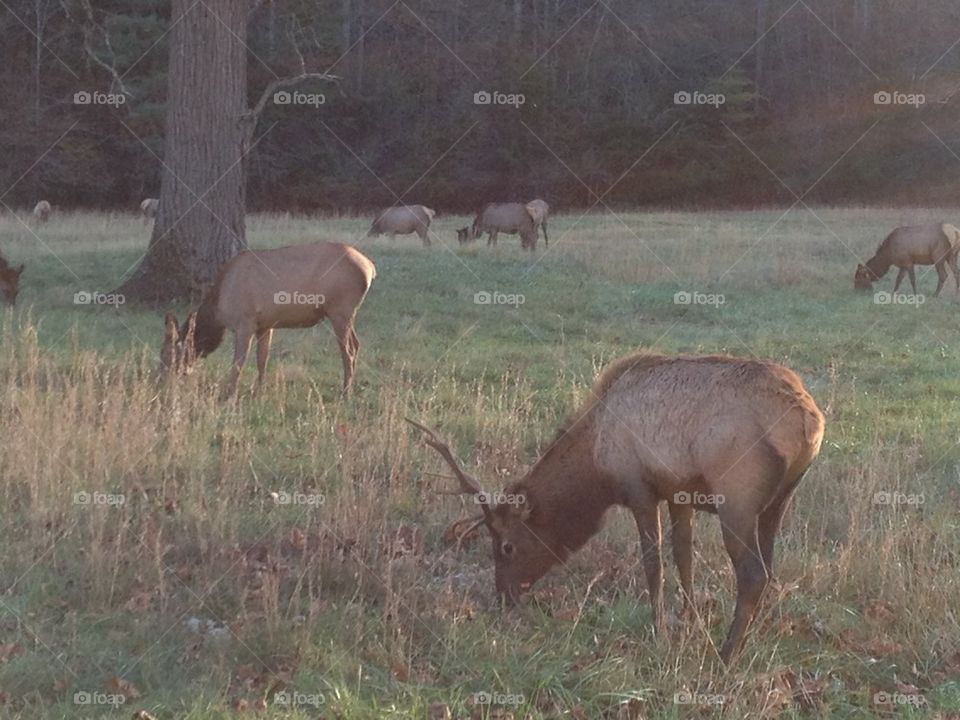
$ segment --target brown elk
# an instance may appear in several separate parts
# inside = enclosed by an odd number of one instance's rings
[[[376,274],[374,263],[352,246],[321,242],[268,250],[246,251],[227,262],[199,306],[179,328],[175,315],[167,315],[161,363],[169,372],[188,373],[195,359],[205,357],[219,347],[228,328],[234,332],[235,341],[233,365],[225,396],[234,394],[253,339],[257,339],[258,384],[263,381],[274,328],[309,328],[329,317],[342,354],[345,394],[351,389],[360,343],[354,328],[355,316]]]
[[[0,299],[4,303],[10,305],[15,305],[19,289],[19,280],[24,268],[23,263],[17,268],[12,268],[1,254],[0,256]]]
[[[374,237],[385,233],[392,241],[397,234],[404,234],[417,233],[424,246],[430,246],[429,231],[430,225],[436,214],[434,210],[422,205],[392,207],[385,210],[374,220],[366,237]]]
[[[946,280],[948,266],[954,277],[956,289],[960,293],[960,272],[957,265],[957,255],[960,230],[950,224],[929,224],[925,225],[900,227],[891,232],[879,246],[875,254],[864,264],[859,264],[855,272],[854,285],[856,289],[871,290],[873,284],[885,275],[893,264],[899,268],[893,292],[897,292],[904,277],[908,273],[914,295],[918,293],[913,265],[934,265],[938,274],[938,283],[935,296],[939,295]]]
[[[538,229],[545,217],[545,212],[539,205],[532,207],[519,203],[489,203],[477,215],[471,226],[458,229],[458,242],[462,244],[474,241],[485,233],[488,233],[488,245],[497,245],[498,233],[519,234],[522,247],[531,251],[535,250],[539,234]]]
[[[672,525],[671,538],[686,610],[692,609],[692,541],[694,509],[719,514],[724,542],[735,572],[737,591],[734,619],[719,655],[727,663],[737,654],[773,569],[774,541],[787,505],[804,472],[818,454],[824,430],[824,417],[795,372],[774,363],[719,356],[677,357],[637,354],[615,362],[602,373],[585,405],[564,426],[550,446],[523,478],[506,487],[499,504],[483,491],[479,482],[462,471],[448,446],[426,427],[411,421],[453,470],[464,493],[473,494],[483,512],[477,524],[485,524],[492,538],[497,593],[512,604],[555,564],[562,563],[600,529],[605,512],[614,504],[630,508],[638,528],[655,629],[661,626],[663,616],[660,503],[666,500]]]

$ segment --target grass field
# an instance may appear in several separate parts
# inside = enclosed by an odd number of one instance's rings
[[[260,248],[322,239],[353,242],[376,262],[379,274],[357,318],[362,347],[355,396],[340,400],[340,357],[328,326],[278,333],[266,386],[253,394],[254,366],[247,368],[237,403],[217,399],[232,352],[222,348],[179,384],[162,383],[154,375],[163,332],[163,310],[74,304],[75,292],[110,292],[146,247],[147,229],[133,216],[61,215],[30,233],[10,215],[0,217],[0,249],[13,264],[26,263],[18,306],[0,314],[0,717],[129,717],[142,708],[157,718],[442,718],[957,717],[960,712],[960,303],[952,288],[919,304],[884,304],[851,289],[855,267],[896,224],[957,219],[937,209],[821,209],[784,211],[565,215],[550,219],[551,247],[530,257],[508,236],[496,247],[457,248],[454,231],[466,218],[439,217],[432,250],[414,238],[366,240],[367,220],[253,216],[249,222],[249,244]],[[715,655],[733,611],[733,578],[715,516],[698,516],[695,573],[700,618],[683,623],[669,551],[665,553],[670,632],[653,637],[634,522],[627,511],[611,512],[604,530],[564,568],[547,575],[522,608],[503,614],[495,608],[487,540],[455,548],[444,533],[473,507],[451,495],[437,459],[401,419],[409,415],[441,428],[461,457],[492,485],[520,477],[607,361],[638,348],[667,352],[726,353],[772,359],[799,371],[828,419],[823,451],[801,485],[778,545],[778,577],[735,668],[724,670]],[[483,292],[524,296],[513,305],[476,303]],[[926,267],[920,289],[932,294],[936,274]],[[711,304],[675,302],[684,291]],[[892,272],[876,289],[892,289]]]

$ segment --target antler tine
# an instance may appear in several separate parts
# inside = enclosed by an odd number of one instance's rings
[[[448,445],[438,437],[434,431],[426,426],[409,418],[405,418],[406,421],[424,433],[424,442],[437,451],[451,468],[459,481],[463,493],[475,495],[486,517],[491,512],[488,503],[488,498],[477,480],[463,471],[454,457]]]

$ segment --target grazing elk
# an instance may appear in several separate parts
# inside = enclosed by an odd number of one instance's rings
[[[502,203],[500,204],[488,204],[478,213],[471,227],[458,229],[458,241],[462,244],[474,241],[486,232],[488,236],[488,245],[496,245],[498,233],[502,232],[509,235],[520,234],[522,248],[535,251],[538,237],[537,222],[538,210],[531,211],[529,207],[520,203]]]
[[[543,199],[535,199],[526,204],[527,211],[530,213],[534,220],[535,225],[539,228],[542,227],[546,247],[550,246],[547,231],[547,220],[549,213],[549,206]]]
[[[233,365],[225,393],[228,397],[234,394],[254,336],[257,340],[258,384],[263,381],[274,328],[309,328],[329,317],[340,348],[343,364],[345,394],[350,391],[360,346],[354,327],[355,316],[376,274],[374,263],[353,247],[344,244],[321,242],[268,250],[246,251],[227,262],[199,306],[178,329],[176,317],[171,314],[166,317],[165,340],[161,353],[161,365],[172,373],[188,373],[195,359],[207,356],[219,346],[227,329],[233,330],[235,341]]]
[[[431,222],[435,214],[434,210],[421,205],[391,207],[385,210],[373,221],[366,237],[373,237],[385,233],[392,241],[397,234],[404,234],[417,233],[425,247],[431,245],[428,233]]]
[[[804,472],[818,454],[824,430],[824,417],[795,372],[774,363],[720,356],[677,357],[637,354],[615,362],[602,373],[585,405],[564,425],[549,448],[522,479],[506,487],[499,503],[493,502],[477,481],[463,472],[446,444],[427,428],[413,421],[456,474],[463,492],[473,494],[484,512],[476,524],[484,523],[492,536],[496,592],[511,604],[553,566],[584,545],[600,528],[604,514],[613,504],[629,507],[638,527],[655,628],[660,628],[663,616],[660,503],[666,500],[670,514],[673,551],[687,610],[692,607],[692,541],[694,509],[719,514],[724,543],[735,570],[737,596],[734,618],[719,655],[727,663],[737,654],[773,569],[774,541],[787,505]]]
[[[140,211],[145,225],[149,223],[150,220],[155,219],[159,205],[159,199],[155,198],[145,198],[140,205]]]
[[[879,246],[873,257],[857,267],[854,280],[855,289],[871,290],[873,284],[885,275],[893,264],[899,268],[893,291],[897,292],[904,277],[908,273],[914,295],[918,293],[913,265],[934,265],[938,275],[938,284],[934,295],[938,296],[947,278],[948,266],[954,277],[956,290],[960,294],[960,272],[957,265],[957,255],[960,230],[951,224],[928,224],[915,226],[900,227],[891,232]]]
[[[45,200],[40,200],[35,206],[32,212],[34,219],[39,223],[45,223],[49,218],[53,211],[51,204]]]
[[[0,301],[11,306],[15,305],[19,289],[19,280],[24,268],[23,263],[17,268],[12,268],[1,254],[0,257]]]

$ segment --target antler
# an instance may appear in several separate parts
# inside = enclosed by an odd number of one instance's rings
[[[484,519],[488,520],[491,516],[491,509],[489,505],[489,495],[485,493],[477,479],[465,473],[454,457],[448,445],[437,436],[434,431],[420,423],[405,417],[406,421],[424,433],[424,442],[437,451],[453,471],[460,484],[462,493],[473,495],[483,511]]]

